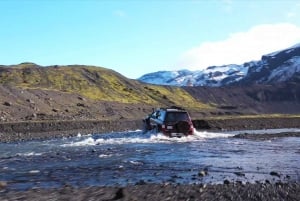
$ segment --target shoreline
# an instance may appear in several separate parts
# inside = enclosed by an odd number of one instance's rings
[[[135,130],[138,128],[142,128],[142,121],[132,120],[124,120],[118,121],[104,120],[100,121],[94,120],[84,120],[80,121],[47,121],[25,122],[16,122],[0,123],[0,141],[5,143],[10,142],[20,141],[35,140],[42,140],[54,138],[70,137],[77,136],[79,133],[83,135],[99,133],[115,132],[119,132],[131,130]]]
[[[16,191],[2,192],[0,187],[0,195],[3,200],[29,200],[33,201],[44,200],[72,200],[76,201],[87,200],[147,200],[202,200],[206,201],[211,200],[239,200],[243,201],[252,200],[270,200],[275,201],[283,200],[298,201],[300,198],[300,183],[284,183],[278,182],[274,184],[265,183],[245,184],[238,182],[234,183],[228,183],[212,185],[198,184],[177,185],[167,184],[145,184],[121,187],[119,186],[111,187],[89,187],[75,188],[71,186],[66,186],[56,189],[32,189],[25,191]]]
[[[142,120],[134,120],[120,119],[118,120],[94,120],[54,121],[42,121],[8,122],[0,123],[0,142],[3,143],[32,140],[41,140],[54,138],[71,137],[76,136],[80,133],[81,135],[100,133],[119,132],[133,130],[142,129]],[[300,128],[300,117],[274,117],[266,118],[258,117],[256,118],[243,118],[221,119],[199,119],[193,120],[194,127],[199,131],[223,131],[246,130],[274,129],[279,128]],[[289,136],[293,136],[295,135],[287,133],[281,137]],[[250,135],[245,136],[239,136],[245,138]],[[300,137],[297,134],[295,137]],[[272,134],[273,138],[274,134]]]

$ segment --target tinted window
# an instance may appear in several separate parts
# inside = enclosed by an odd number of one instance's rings
[[[166,112],[162,110],[162,112],[161,110],[158,118],[159,119],[162,121],[164,121],[166,113]]]
[[[166,121],[170,122],[185,121],[189,121],[189,118],[187,113],[185,112],[168,112],[166,117]]]

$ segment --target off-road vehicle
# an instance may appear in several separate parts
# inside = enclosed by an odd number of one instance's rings
[[[187,111],[179,107],[173,107],[175,106],[168,108],[160,108],[156,110],[153,110],[152,114],[148,115],[144,120],[143,118],[144,126],[144,132],[150,131],[151,130],[157,133],[161,132],[162,133],[167,136],[172,137],[180,137],[194,134],[194,127],[189,114]]]

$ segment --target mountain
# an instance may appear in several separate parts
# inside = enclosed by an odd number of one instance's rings
[[[161,86],[145,84],[138,81],[129,79],[118,73],[112,70],[100,67],[79,65],[59,66],[48,66],[44,67],[33,63],[23,63],[18,65],[4,66],[0,66],[0,122],[5,121],[50,120],[95,119],[117,119],[121,118],[132,119],[140,119],[147,113],[151,112],[153,107],[164,107],[174,105],[184,105],[188,108],[204,110],[211,107],[195,99],[190,93],[179,87]]]
[[[268,54],[262,56],[261,60],[247,62],[241,65],[232,64],[220,66],[211,66],[204,70],[192,71],[187,70],[171,71],[162,71],[146,74],[138,79],[143,82],[148,83],[163,85],[186,86],[208,86],[217,87],[231,85],[268,84],[283,82],[294,82],[300,81],[300,44],[299,44],[292,47],[279,51]]]
[[[112,70],[100,67],[79,65],[59,66],[49,66],[45,67],[32,63],[23,63],[18,65],[0,66],[0,122],[39,121],[89,120],[98,120],[141,119],[156,107],[165,107],[173,105],[180,106],[189,110],[193,118],[200,118],[213,116],[232,115],[259,114],[273,113],[294,114],[300,114],[300,84],[296,82],[273,85],[233,86],[221,87],[184,87],[152,85],[129,79]],[[187,76],[191,71],[184,70],[176,74]],[[165,72],[164,77],[172,76],[171,73]],[[211,68],[206,71],[217,69]],[[231,73],[238,75],[235,71]]]

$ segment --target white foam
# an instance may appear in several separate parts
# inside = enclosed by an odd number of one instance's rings
[[[30,170],[29,173],[32,174],[36,174],[40,173],[40,170]]]
[[[254,130],[247,130],[235,131],[231,131],[227,133],[233,134],[233,135],[246,133],[251,134],[265,134],[263,133],[273,134],[285,132],[300,132],[300,128],[282,128],[278,129],[270,129]]]
[[[233,134],[218,133],[208,132],[203,132],[195,131],[194,135],[185,136],[180,138],[174,137],[171,138],[160,133],[156,134],[152,134],[148,133],[147,134],[133,137],[129,137],[111,138],[105,139],[103,138],[95,139],[91,137],[86,138],[80,141],[72,142],[65,144],[61,145],[65,147],[76,146],[92,146],[97,145],[118,144],[131,144],[138,143],[142,144],[151,143],[184,143],[188,142],[197,141],[214,138],[224,138],[233,136]],[[105,156],[98,156],[101,157],[107,157]]]
[[[143,165],[143,163],[138,161],[129,161],[131,164],[136,165]]]
[[[17,153],[17,156],[38,156],[42,155],[42,153],[28,152],[24,153]]]
[[[68,146],[84,146],[91,145],[95,145],[95,140],[91,137],[89,137],[81,141],[76,142],[72,142],[68,144],[65,144],[66,146],[70,145]]]
[[[99,158],[109,158],[113,156],[113,154],[101,154],[100,153]]]
[[[200,132],[199,131],[195,131],[194,134],[196,136],[200,138],[206,139],[217,138],[226,138],[234,136],[234,134],[221,133],[213,132],[208,132],[204,131]]]

